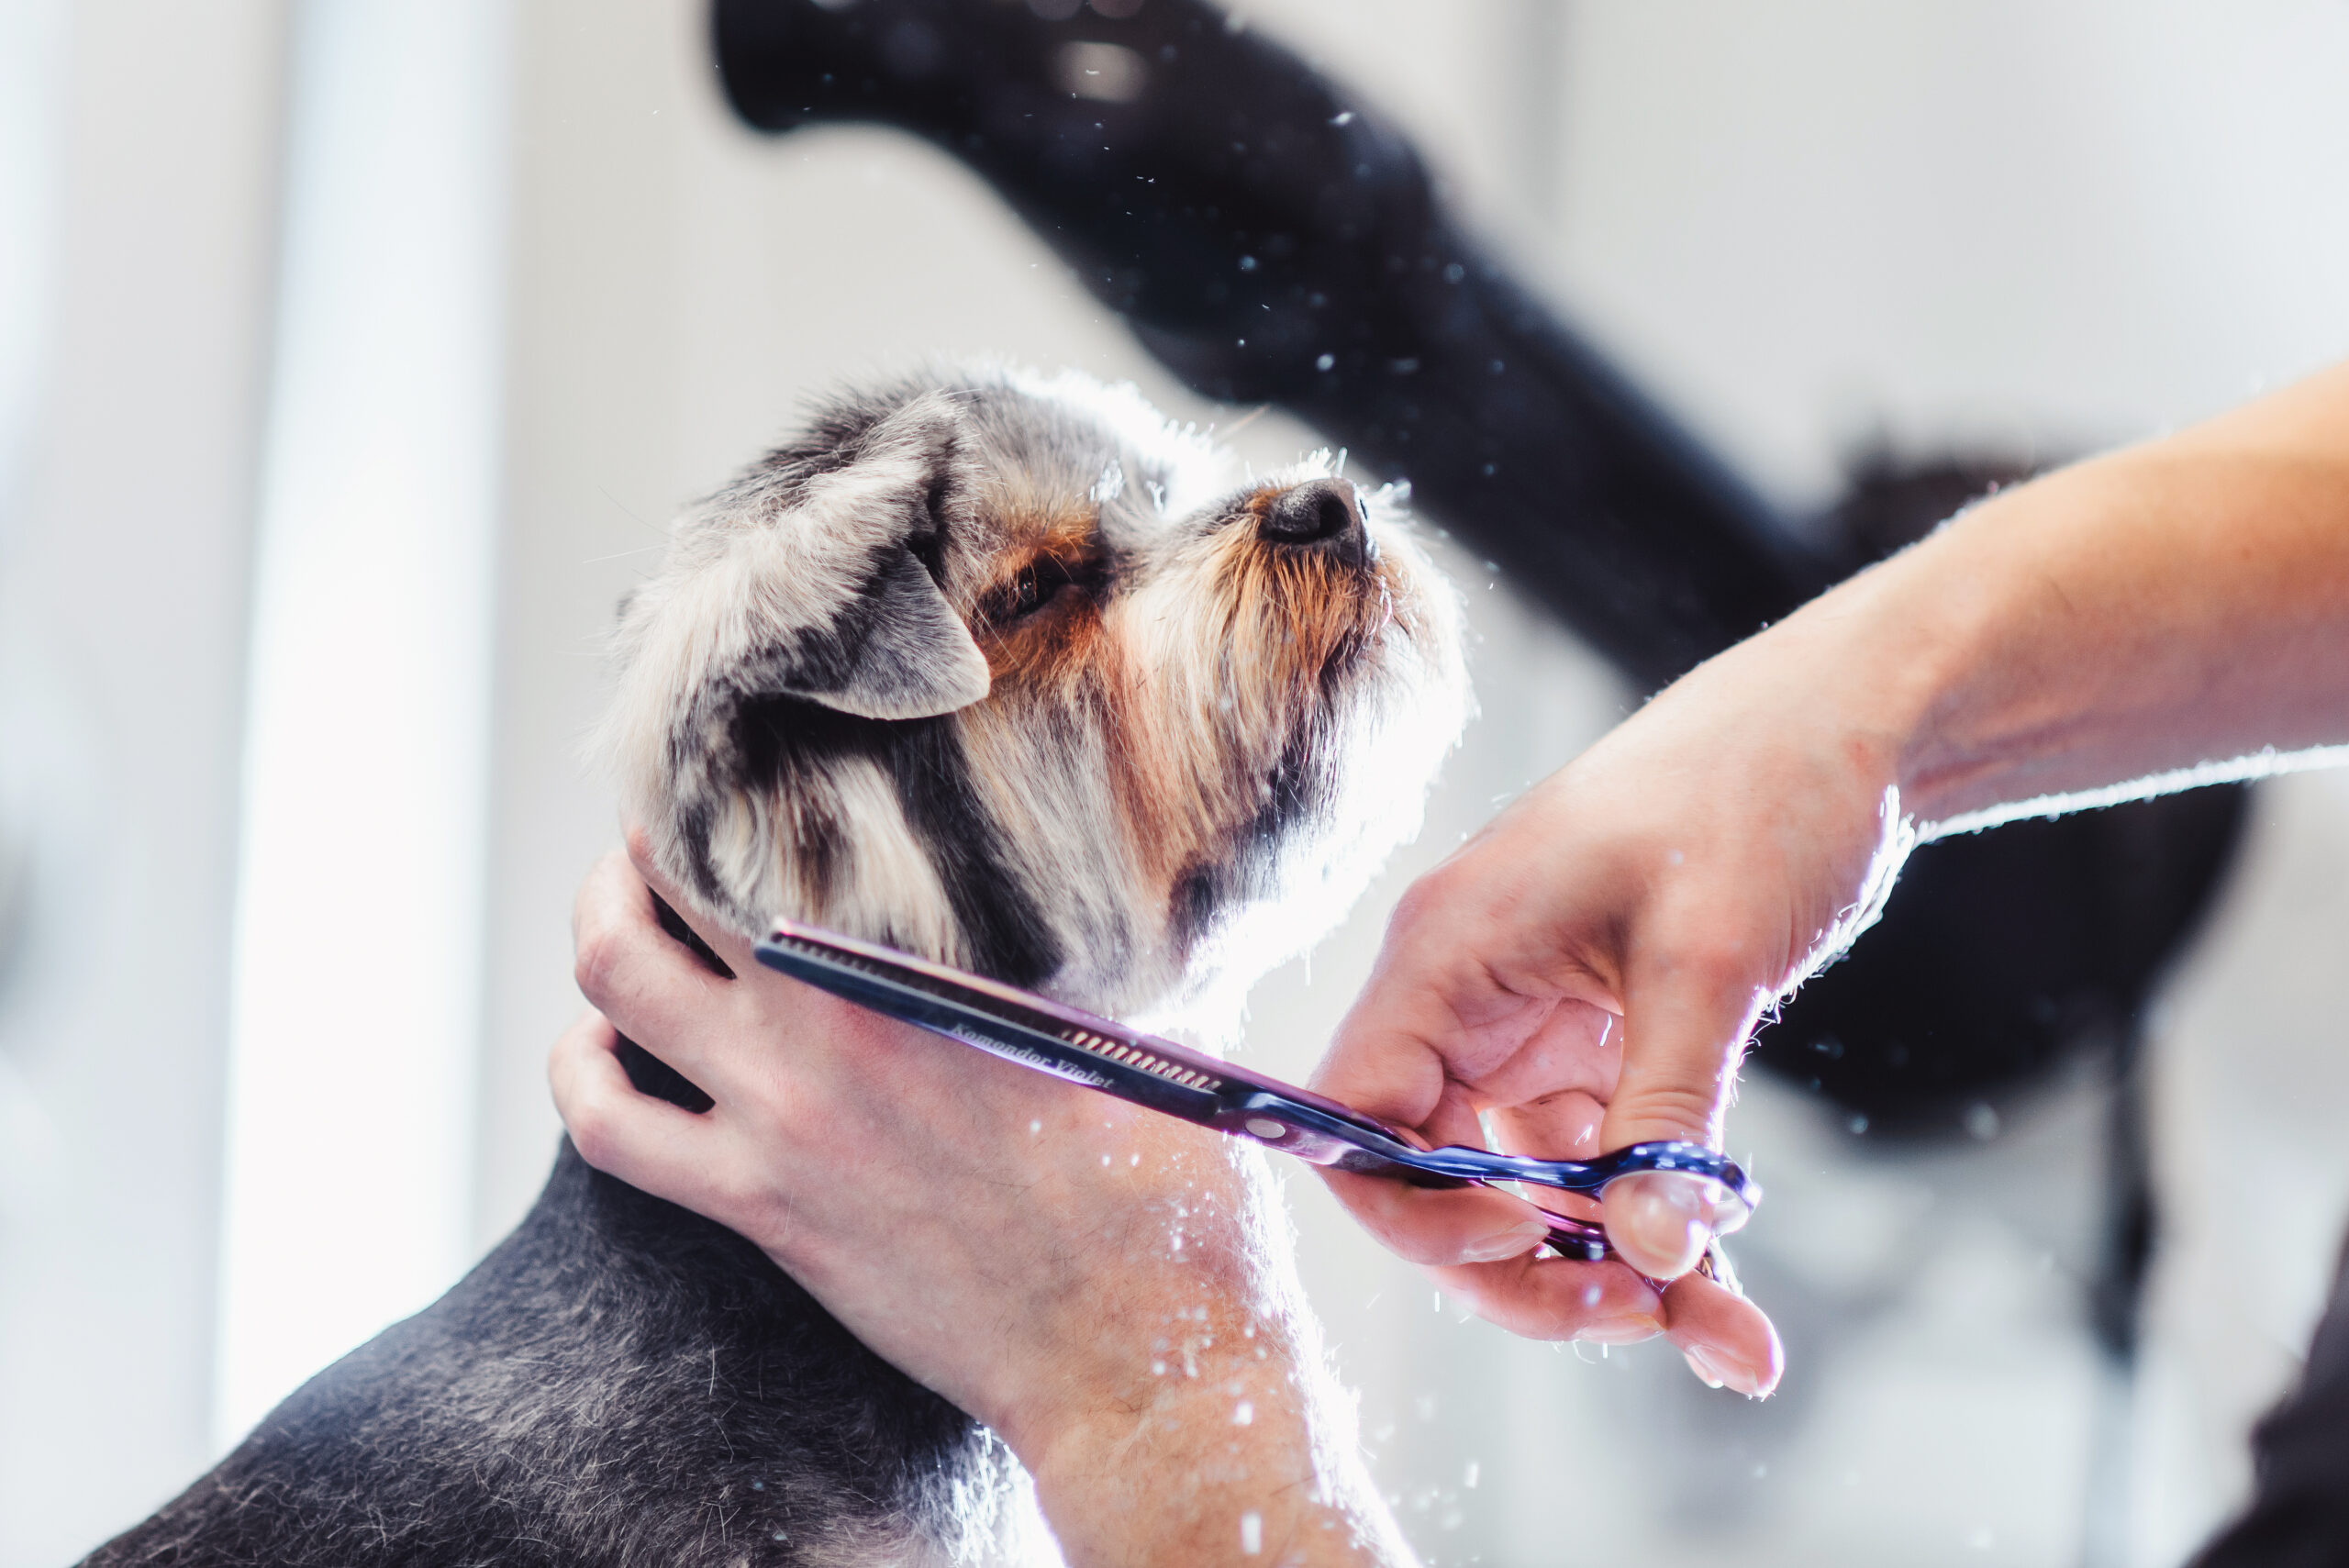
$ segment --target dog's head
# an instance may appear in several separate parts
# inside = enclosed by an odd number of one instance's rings
[[[666,562],[623,609],[620,692],[605,738],[662,871],[746,935],[785,914],[1119,1012],[1160,1010],[1246,954],[1251,973],[1319,934],[1389,848],[1415,827],[1425,783],[1459,730],[1464,700],[1454,601],[1404,531],[1392,495],[1362,496],[1319,456],[1267,479],[1241,479],[1227,454],[1162,419],[1130,391],[998,370],[928,379],[830,401],[808,428],[679,522]]]

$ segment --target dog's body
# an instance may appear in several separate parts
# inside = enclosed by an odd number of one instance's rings
[[[94,1555],[93,1564],[525,1565],[890,1562],[981,1556],[1009,1520],[1004,1455],[967,1418],[872,1355],[756,1250],[726,1229],[592,1171],[566,1145],[550,1184],[522,1224],[449,1295],[320,1373],[277,1407],[232,1454],[161,1513]]]
[[[985,373],[935,377],[841,401],[680,526],[668,562],[623,612],[620,693],[605,739],[661,866],[714,917],[748,935],[787,913],[1126,1015],[1203,1014],[1319,930],[1413,820],[1427,776],[1457,731],[1464,702],[1451,603],[1420,558],[1318,461],[1274,480],[1237,484],[1207,443],[1168,428],[1134,398],[1079,381]],[[717,1226],[589,1170],[569,1148],[525,1223],[447,1296],[311,1380],[184,1496],[91,1558],[91,1564],[654,1564],[974,1561],[1025,1550],[1019,1468],[992,1435],[869,1352],[752,1246]],[[691,1106],[707,1098],[640,1051],[629,1059],[638,1087]]]

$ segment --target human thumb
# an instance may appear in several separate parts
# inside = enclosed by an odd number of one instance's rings
[[[1623,1055],[1618,1084],[1600,1127],[1600,1146],[1608,1151],[1669,1139],[1719,1148],[1721,1121],[1743,1048],[1771,992],[1731,958],[1702,962],[1658,962],[1626,986]],[[1610,1240],[1626,1262],[1653,1279],[1672,1280],[1692,1270],[1721,1222],[1742,1212],[1742,1206],[1716,1183],[1683,1174],[1659,1172],[1631,1174],[1609,1184],[1602,1200],[1603,1220]]]

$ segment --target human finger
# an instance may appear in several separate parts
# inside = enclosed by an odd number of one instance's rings
[[[1437,1189],[1418,1187],[1391,1176],[1361,1174],[1323,1167],[1318,1172],[1340,1202],[1375,1239],[1407,1261],[1431,1266],[1489,1262],[1530,1253],[1551,1228],[1531,1205],[1500,1192],[1476,1187]]]
[[[1707,1383],[1756,1397],[1765,1396],[1776,1388],[1784,1372],[1784,1347],[1768,1318],[1747,1298],[1704,1276],[1691,1273],[1671,1283],[1664,1294],[1667,1339],[1682,1351],[1692,1371]]]
[[[650,890],[625,859],[616,854],[602,858],[583,884],[573,906],[574,977],[583,996],[622,1032],[640,1041],[670,1065],[692,1078],[701,1064],[699,1045],[705,1036],[714,990],[732,984],[708,971],[690,951],[658,928]]]
[[[1528,1338],[1554,1340],[1581,1340],[1602,1344],[1629,1344],[1664,1333],[1667,1318],[1664,1299],[1651,1284],[1618,1262],[1593,1262],[1529,1254],[1498,1262],[1429,1269],[1431,1276],[1480,1317],[1510,1332]]]
[[[1483,1147],[1484,1129],[1464,1085],[1449,1078],[1442,1055],[1426,1038],[1430,1024],[1385,1013],[1373,993],[1365,993],[1311,1081],[1316,1091],[1338,1099],[1425,1146],[1453,1144]],[[1364,1175],[1324,1167],[1319,1172],[1340,1201],[1376,1239],[1408,1261],[1429,1265],[1492,1261],[1530,1251],[1548,1229],[1531,1206],[1501,1193],[1477,1188],[1427,1188],[1390,1176]],[[1364,1028],[1365,1014],[1379,1021]]]
[[[624,831],[628,860],[640,880],[670,908],[679,921],[715,953],[736,977],[755,973],[754,945],[717,920],[701,915],[695,901],[660,870],[652,855],[649,837],[641,827],[631,825]]]
[[[1566,1089],[1519,1105],[1496,1109],[1489,1118],[1499,1146],[1508,1152],[1557,1160],[1588,1159],[1600,1151],[1599,1137],[1606,1108],[1600,1100],[1585,1089]]]
[[[1739,1055],[1770,993],[1732,947],[1715,953],[1656,953],[1634,969],[1629,980],[1622,1063],[1615,1093],[1599,1129],[1600,1147],[1612,1151],[1649,1140],[1679,1140],[1717,1147],[1720,1118],[1726,1106]],[[1720,1217],[1718,1188],[1671,1173],[1623,1178],[1609,1186],[1603,1206],[1608,1236],[1630,1263],[1653,1278],[1675,1279],[1694,1267]]]
[[[705,1155],[713,1132],[707,1118],[638,1092],[617,1057],[621,1036],[607,1019],[590,1010],[559,1036],[549,1055],[549,1084],[574,1148],[589,1164],[643,1191],[707,1213],[716,1194],[706,1174],[710,1165]]]
[[[1393,998],[1374,989],[1366,992],[1341,1023],[1331,1045],[1308,1080],[1308,1087],[1389,1127],[1420,1129],[1445,1114],[1447,1090],[1457,1101],[1459,1086],[1451,1079],[1443,1054],[1436,1042],[1449,1020],[1408,1016],[1431,1010],[1424,998],[1409,995]]]
[[[1530,1252],[1547,1233],[1548,1225],[1531,1205],[1503,1193],[1477,1187],[1426,1187],[1392,1174],[1372,1175],[1320,1167],[1319,1171],[1340,1201],[1376,1239],[1408,1261],[1426,1265],[1489,1262]],[[1484,1130],[1473,1103],[1459,1084],[1445,1084],[1418,1124],[1396,1127],[1400,1137],[1423,1148],[1445,1145],[1485,1147]]]

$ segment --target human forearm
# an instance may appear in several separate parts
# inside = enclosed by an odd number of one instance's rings
[[[1828,595],[1787,623],[1787,632],[1812,638],[1833,669],[1821,679],[1855,715],[1854,732],[1886,739],[1903,808],[1931,831],[1967,828],[2116,788],[2154,788],[2158,775],[2202,767],[2210,777],[2264,767],[2263,751],[2288,753],[2349,740],[2349,367],[2343,367],[2207,425],[2076,466],[1982,504],[1923,544]]]

